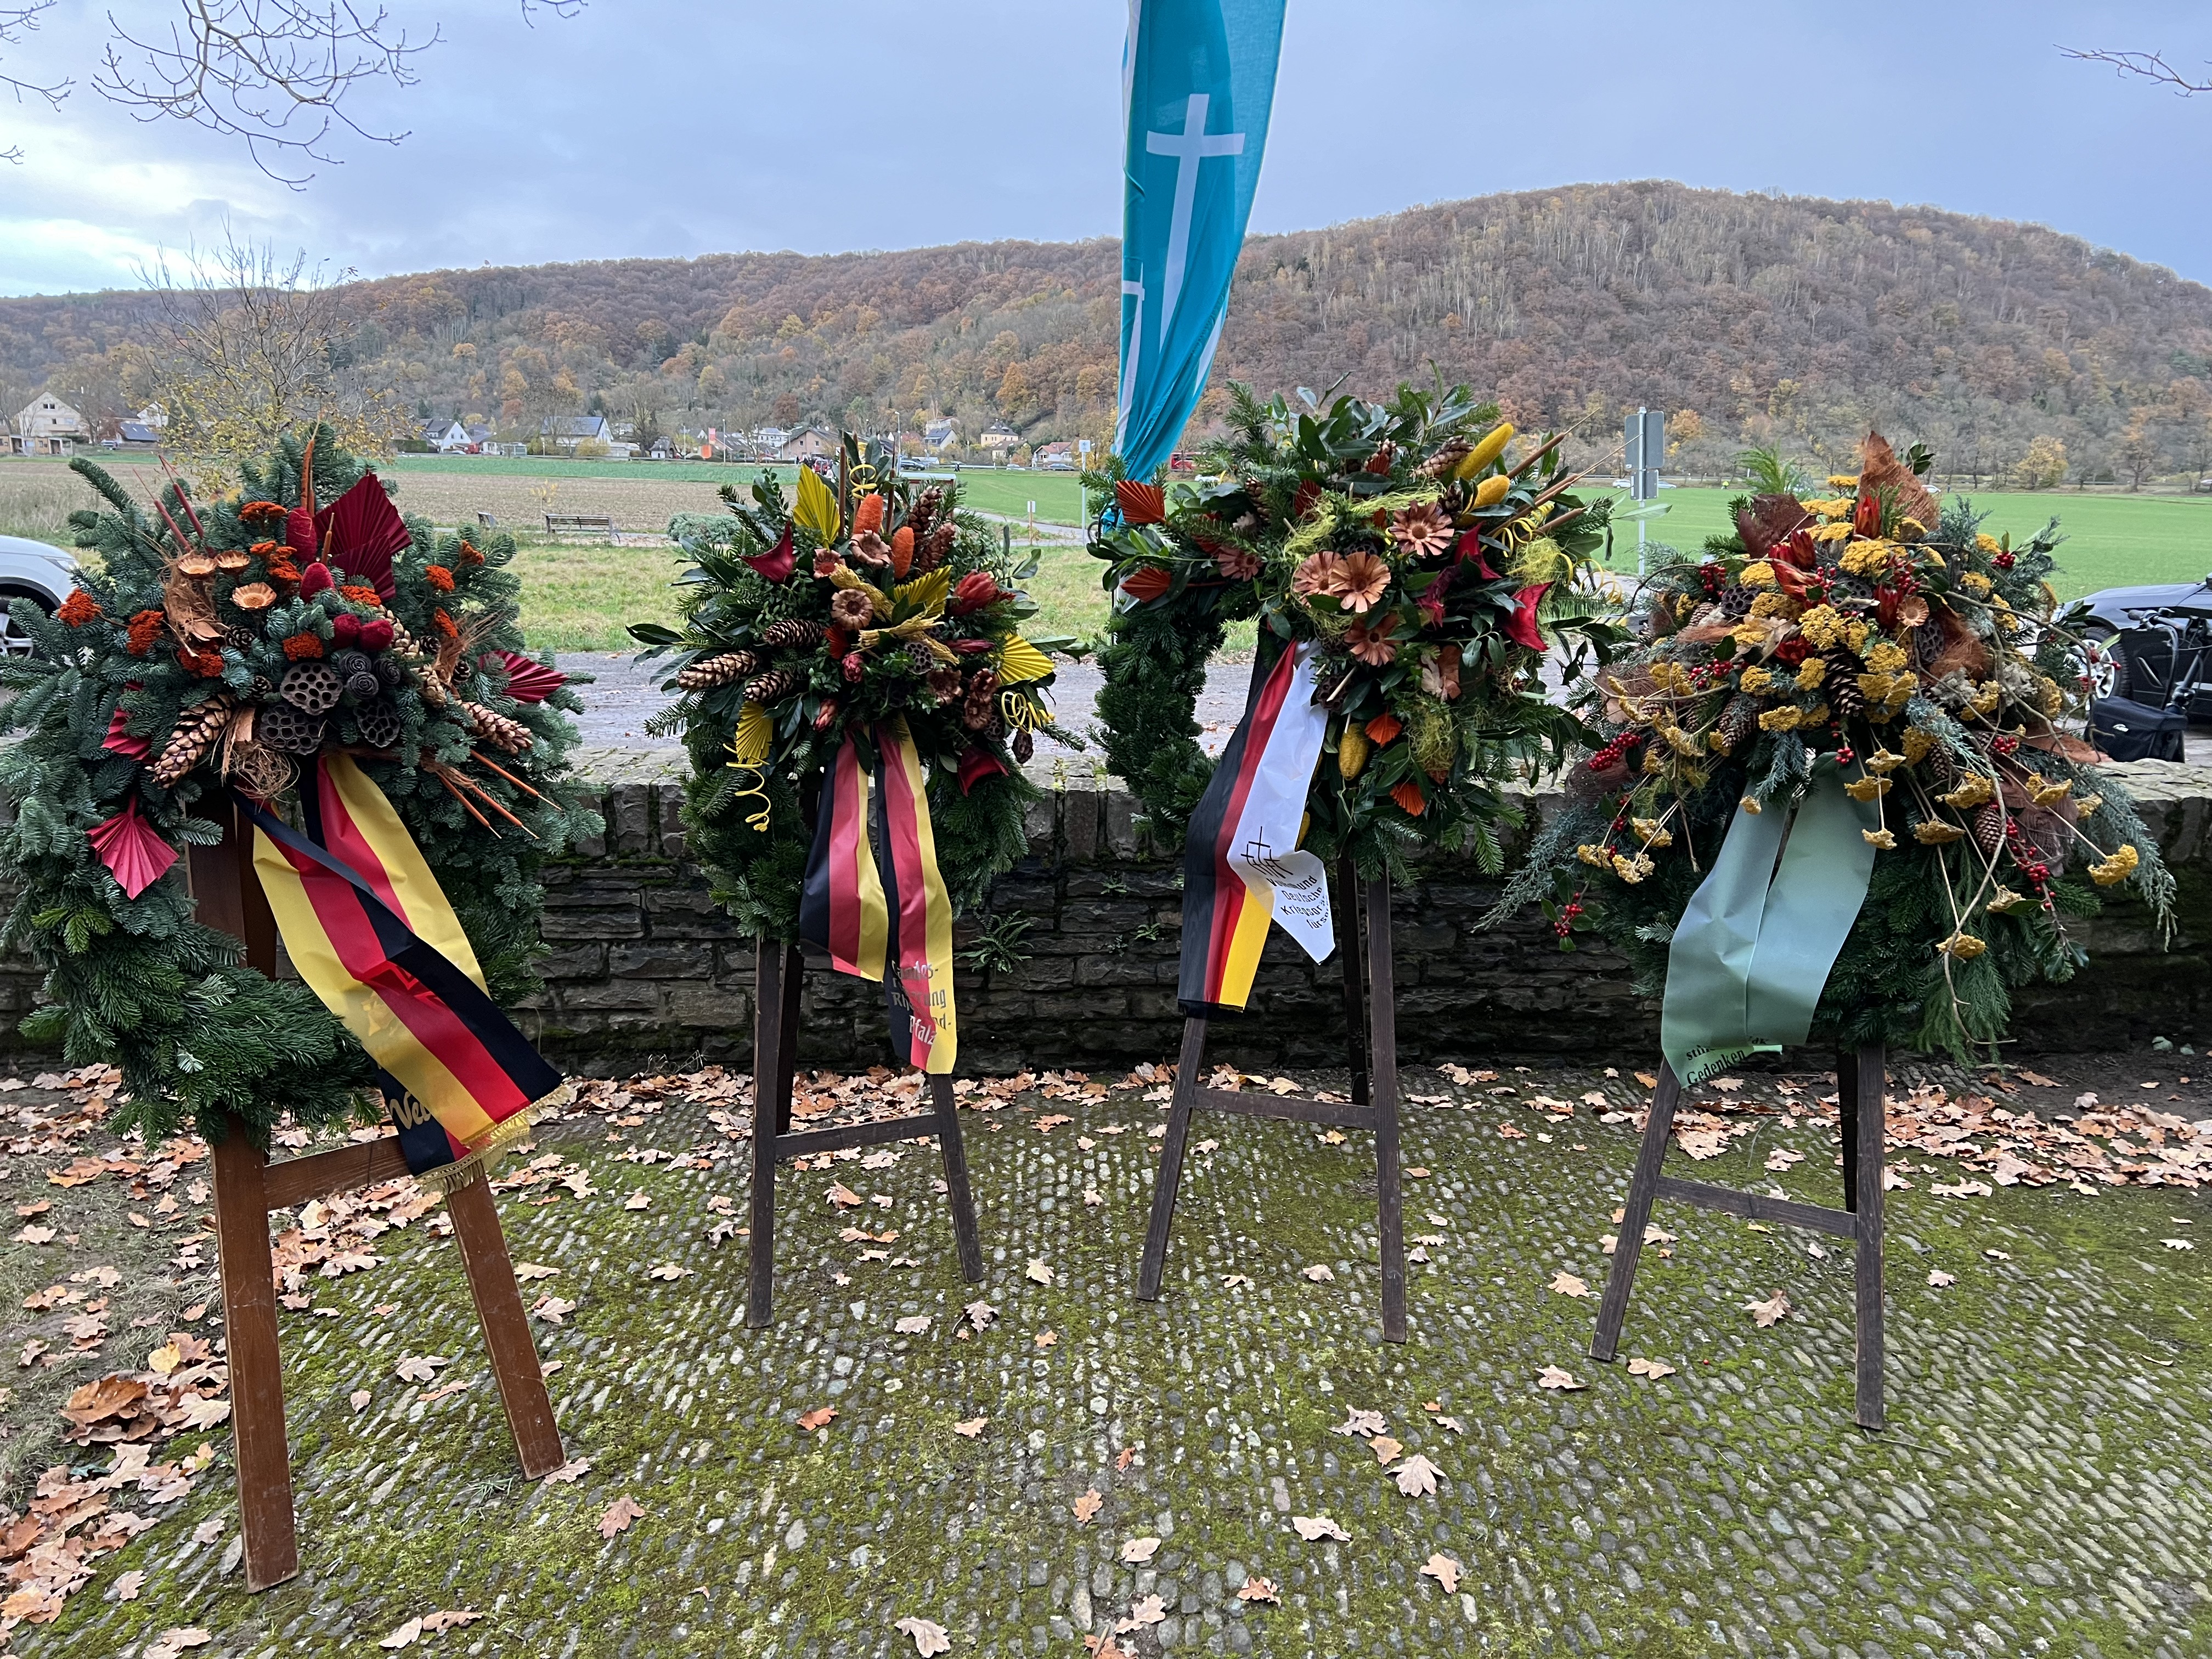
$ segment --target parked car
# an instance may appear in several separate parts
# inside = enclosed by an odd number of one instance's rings
[[[2079,632],[2083,679],[2093,697],[2129,699],[2160,708],[2171,703],[2191,725],[2212,725],[2212,674],[2205,672],[2212,658],[2212,574],[2199,583],[2150,585],[2102,590],[2066,609],[2061,623]]]
[[[2195,584],[2171,584],[2109,588],[2090,595],[2071,607],[2086,635],[2107,637],[2131,626],[2149,614],[2175,605],[2212,606],[2212,574]]]
[[[73,554],[58,546],[27,538],[0,536],[0,650],[9,654],[28,654],[33,644],[6,615],[5,605],[15,598],[26,598],[49,612],[59,606],[75,584],[78,564]]]

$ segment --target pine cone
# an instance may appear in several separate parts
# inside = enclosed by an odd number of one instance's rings
[[[799,690],[802,684],[802,677],[795,670],[776,669],[759,676],[746,685],[744,694],[747,698],[765,707],[771,705]]]
[[[762,635],[762,643],[769,649],[779,649],[810,647],[822,641],[827,632],[821,623],[800,618],[787,618],[771,624]]]
[[[311,756],[319,750],[326,728],[322,718],[305,714],[291,705],[282,702],[261,707],[256,711],[256,739],[273,749],[300,756]]]
[[[757,653],[747,651],[737,651],[701,659],[679,672],[676,684],[684,690],[702,690],[733,684],[753,673],[760,665]]]
[[[463,701],[459,706],[477,734],[512,756],[531,746],[534,740],[534,735],[519,721],[498,714],[478,703]]]
[[[301,661],[285,672],[280,692],[285,701],[308,715],[320,715],[335,707],[341,696],[343,683],[337,671],[327,663],[320,661]]]
[[[1758,708],[1754,698],[1740,694],[1730,700],[1716,726],[1722,741],[1723,752],[1732,753],[1757,730]]]
[[[951,554],[957,532],[956,526],[951,520],[936,525],[927,538],[919,541],[912,569],[914,574],[924,573],[942,564]]]
[[[1863,717],[1866,711],[1866,700],[1856,680],[1855,665],[1844,659],[1828,657],[1829,672],[1821,686],[1835,718],[1839,720]]]
[[[1994,860],[2001,854],[2004,842],[2005,812],[1995,803],[1988,803],[1972,810],[1968,815],[1968,828],[1974,841],[1986,856]]]
[[[166,787],[175,786],[204,758],[229,721],[237,705],[235,697],[226,691],[207,700],[181,715],[169,738],[149,770],[154,781]]]
[[[933,485],[924,490],[916,499],[906,521],[906,526],[913,529],[917,544],[926,539],[942,506],[943,494],[939,486]]]
[[[1453,439],[1422,463],[1418,470],[1421,477],[1437,480],[1448,476],[1473,448],[1472,444],[1463,440]]]

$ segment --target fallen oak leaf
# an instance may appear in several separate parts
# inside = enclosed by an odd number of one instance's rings
[[[540,1485],[547,1487],[557,1484],[574,1484],[592,1468],[592,1459],[588,1455],[572,1458],[542,1478]]]
[[[1589,1287],[1586,1281],[1577,1276],[1561,1269],[1556,1270],[1549,1288],[1553,1292],[1574,1297],[1587,1297],[1590,1293]]]
[[[1144,1628],[1164,1622],[1166,1613],[1164,1597],[1156,1594],[1143,1596],[1133,1605],[1129,1616],[1116,1624],[1116,1632]]]
[[[1162,1540],[1158,1536],[1128,1539],[1120,1545],[1119,1558],[1122,1563],[1133,1565],[1146,1565],[1151,1562]]]
[[[951,1645],[949,1634],[945,1627],[931,1620],[908,1615],[896,1621],[894,1627],[898,1632],[912,1638],[916,1654],[922,1659],[950,1651]]]
[[[125,1601],[137,1599],[148,1575],[143,1570],[134,1570],[119,1575],[112,1586],[110,1593],[114,1600]]]
[[[1103,1495],[1093,1487],[1086,1491],[1072,1504],[1071,1510],[1079,1524],[1087,1524],[1096,1517],[1103,1506]]]
[[[825,1426],[840,1414],[836,1407],[821,1407],[801,1413],[796,1420],[797,1425],[803,1431],[810,1432]]]
[[[1300,1537],[1308,1541],[1316,1541],[1325,1539],[1349,1542],[1351,1538],[1333,1518],[1326,1516],[1292,1516],[1291,1524]]]
[[[988,1417],[979,1416],[975,1418],[957,1422],[952,1425],[955,1433],[971,1439],[975,1439],[982,1434],[989,1420]]]
[[[470,1609],[437,1611],[424,1616],[422,1622],[425,1632],[441,1632],[449,1628],[463,1628],[483,1616],[479,1611]]]
[[[1433,1553],[1419,1571],[1420,1575],[1435,1578],[1447,1595],[1456,1593],[1462,1571],[1461,1565],[1455,1560],[1439,1553]]]
[[[1537,1381],[1540,1389],[1565,1391],[1577,1391],[1587,1387],[1562,1367],[1547,1365],[1540,1371]]]
[[[603,1540],[610,1540],[629,1528],[632,1522],[647,1512],[627,1494],[623,1494],[611,1505],[597,1522],[597,1528]]]
[[[349,1405],[356,1415],[371,1403],[373,1397],[371,1391],[364,1389],[353,1391],[349,1396]]]
[[[1029,1261],[1025,1272],[1025,1279],[1042,1285],[1049,1285],[1054,1282],[1054,1269],[1042,1260],[1032,1257]]]
[[[396,1368],[397,1376],[404,1382],[428,1382],[434,1381],[438,1370],[452,1362],[448,1358],[433,1355],[403,1357]]]
[[[1375,1454],[1378,1463],[1386,1465],[1395,1461],[1405,1450],[1401,1443],[1388,1435],[1377,1435],[1369,1442],[1370,1449]]]
[[[932,1322],[932,1315],[916,1315],[900,1318],[895,1322],[894,1329],[896,1334],[910,1335],[927,1333]]]
[[[378,1641],[377,1645],[381,1649],[395,1650],[411,1646],[422,1635],[424,1626],[424,1620],[419,1616],[407,1621]]]
[[[1942,1269],[1930,1269],[1926,1283],[1932,1288],[1947,1288],[1956,1282],[1955,1275]]]
[[[1249,1577],[1245,1583],[1237,1590],[1236,1599],[1247,1603],[1263,1602],[1279,1605],[1279,1587],[1273,1581],[1255,1575]]]
[[[684,1277],[693,1276],[693,1270],[672,1262],[654,1267],[648,1271],[648,1277],[653,1279],[672,1282]]]
[[[1443,1472],[1423,1455],[1416,1453],[1408,1457],[1391,1475],[1402,1494],[1410,1497],[1435,1494],[1438,1479],[1443,1477]]]
[[[1325,1264],[1315,1264],[1303,1270],[1303,1277],[1315,1283],[1333,1282],[1335,1276],[1331,1267]]]
[[[1666,1362],[1632,1357],[1628,1362],[1627,1369],[1631,1375],[1656,1379],[1675,1374],[1677,1368]]]

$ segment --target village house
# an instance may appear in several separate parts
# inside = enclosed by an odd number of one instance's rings
[[[90,425],[77,410],[48,392],[42,392],[15,416],[9,449],[17,454],[63,455],[72,453],[76,442],[88,441],[92,435]]]
[[[540,421],[541,446],[572,453],[583,442],[612,443],[612,435],[609,422],[603,415],[546,416]]]
[[[1018,434],[1002,424],[994,423],[982,433],[978,441],[978,447],[1000,453],[1019,445],[1022,441]]]
[[[423,440],[440,453],[468,453],[472,443],[469,430],[464,423],[456,419],[445,422],[432,422],[425,426],[422,434]]]
[[[775,451],[775,459],[785,461],[798,461],[834,458],[838,453],[838,445],[834,439],[817,428],[806,427],[789,434]]]
[[[924,441],[928,447],[940,452],[957,443],[957,423],[951,419],[939,419],[927,422],[924,429]]]

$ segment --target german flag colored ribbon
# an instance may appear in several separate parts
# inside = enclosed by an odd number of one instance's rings
[[[903,720],[876,726],[865,743],[858,733],[848,734],[827,772],[801,897],[799,935],[827,951],[838,970],[884,984],[891,1047],[900,1060],[933,1074],[950,1074],[957,1059],[957,1028],[952,979],[951,905],[936,859],[924,768]]]
[[[1271,921],[1279,921],[1315,962],[1326,961],[1335,945],[1325,868],[1316,855],[1298,849],[1310,784],[1326,736],[1328,712],[1313,702],[1317,644],[1308,641],[1283,652],[1266,670],[1257,666],[1246,713],[1221,757],[1191,819],[1186,842],[1178,1005],[1186,1016],[1212,1018],[1245,1007]]]
[[[303,829],[294,830],[258,803],[244,803],[255,830],[254,866],[294,966],[323,1003],[360,1042],[384,1074],[386,1097],[410,1172],[434,1190],[446,1191],[475,1176],[490,1157],[526,1133],[532,1109],[564,1099],[568,1085],[489,997],[471,945],[414,841],[382,792],[343,754],[326,754],[301,797]]]

